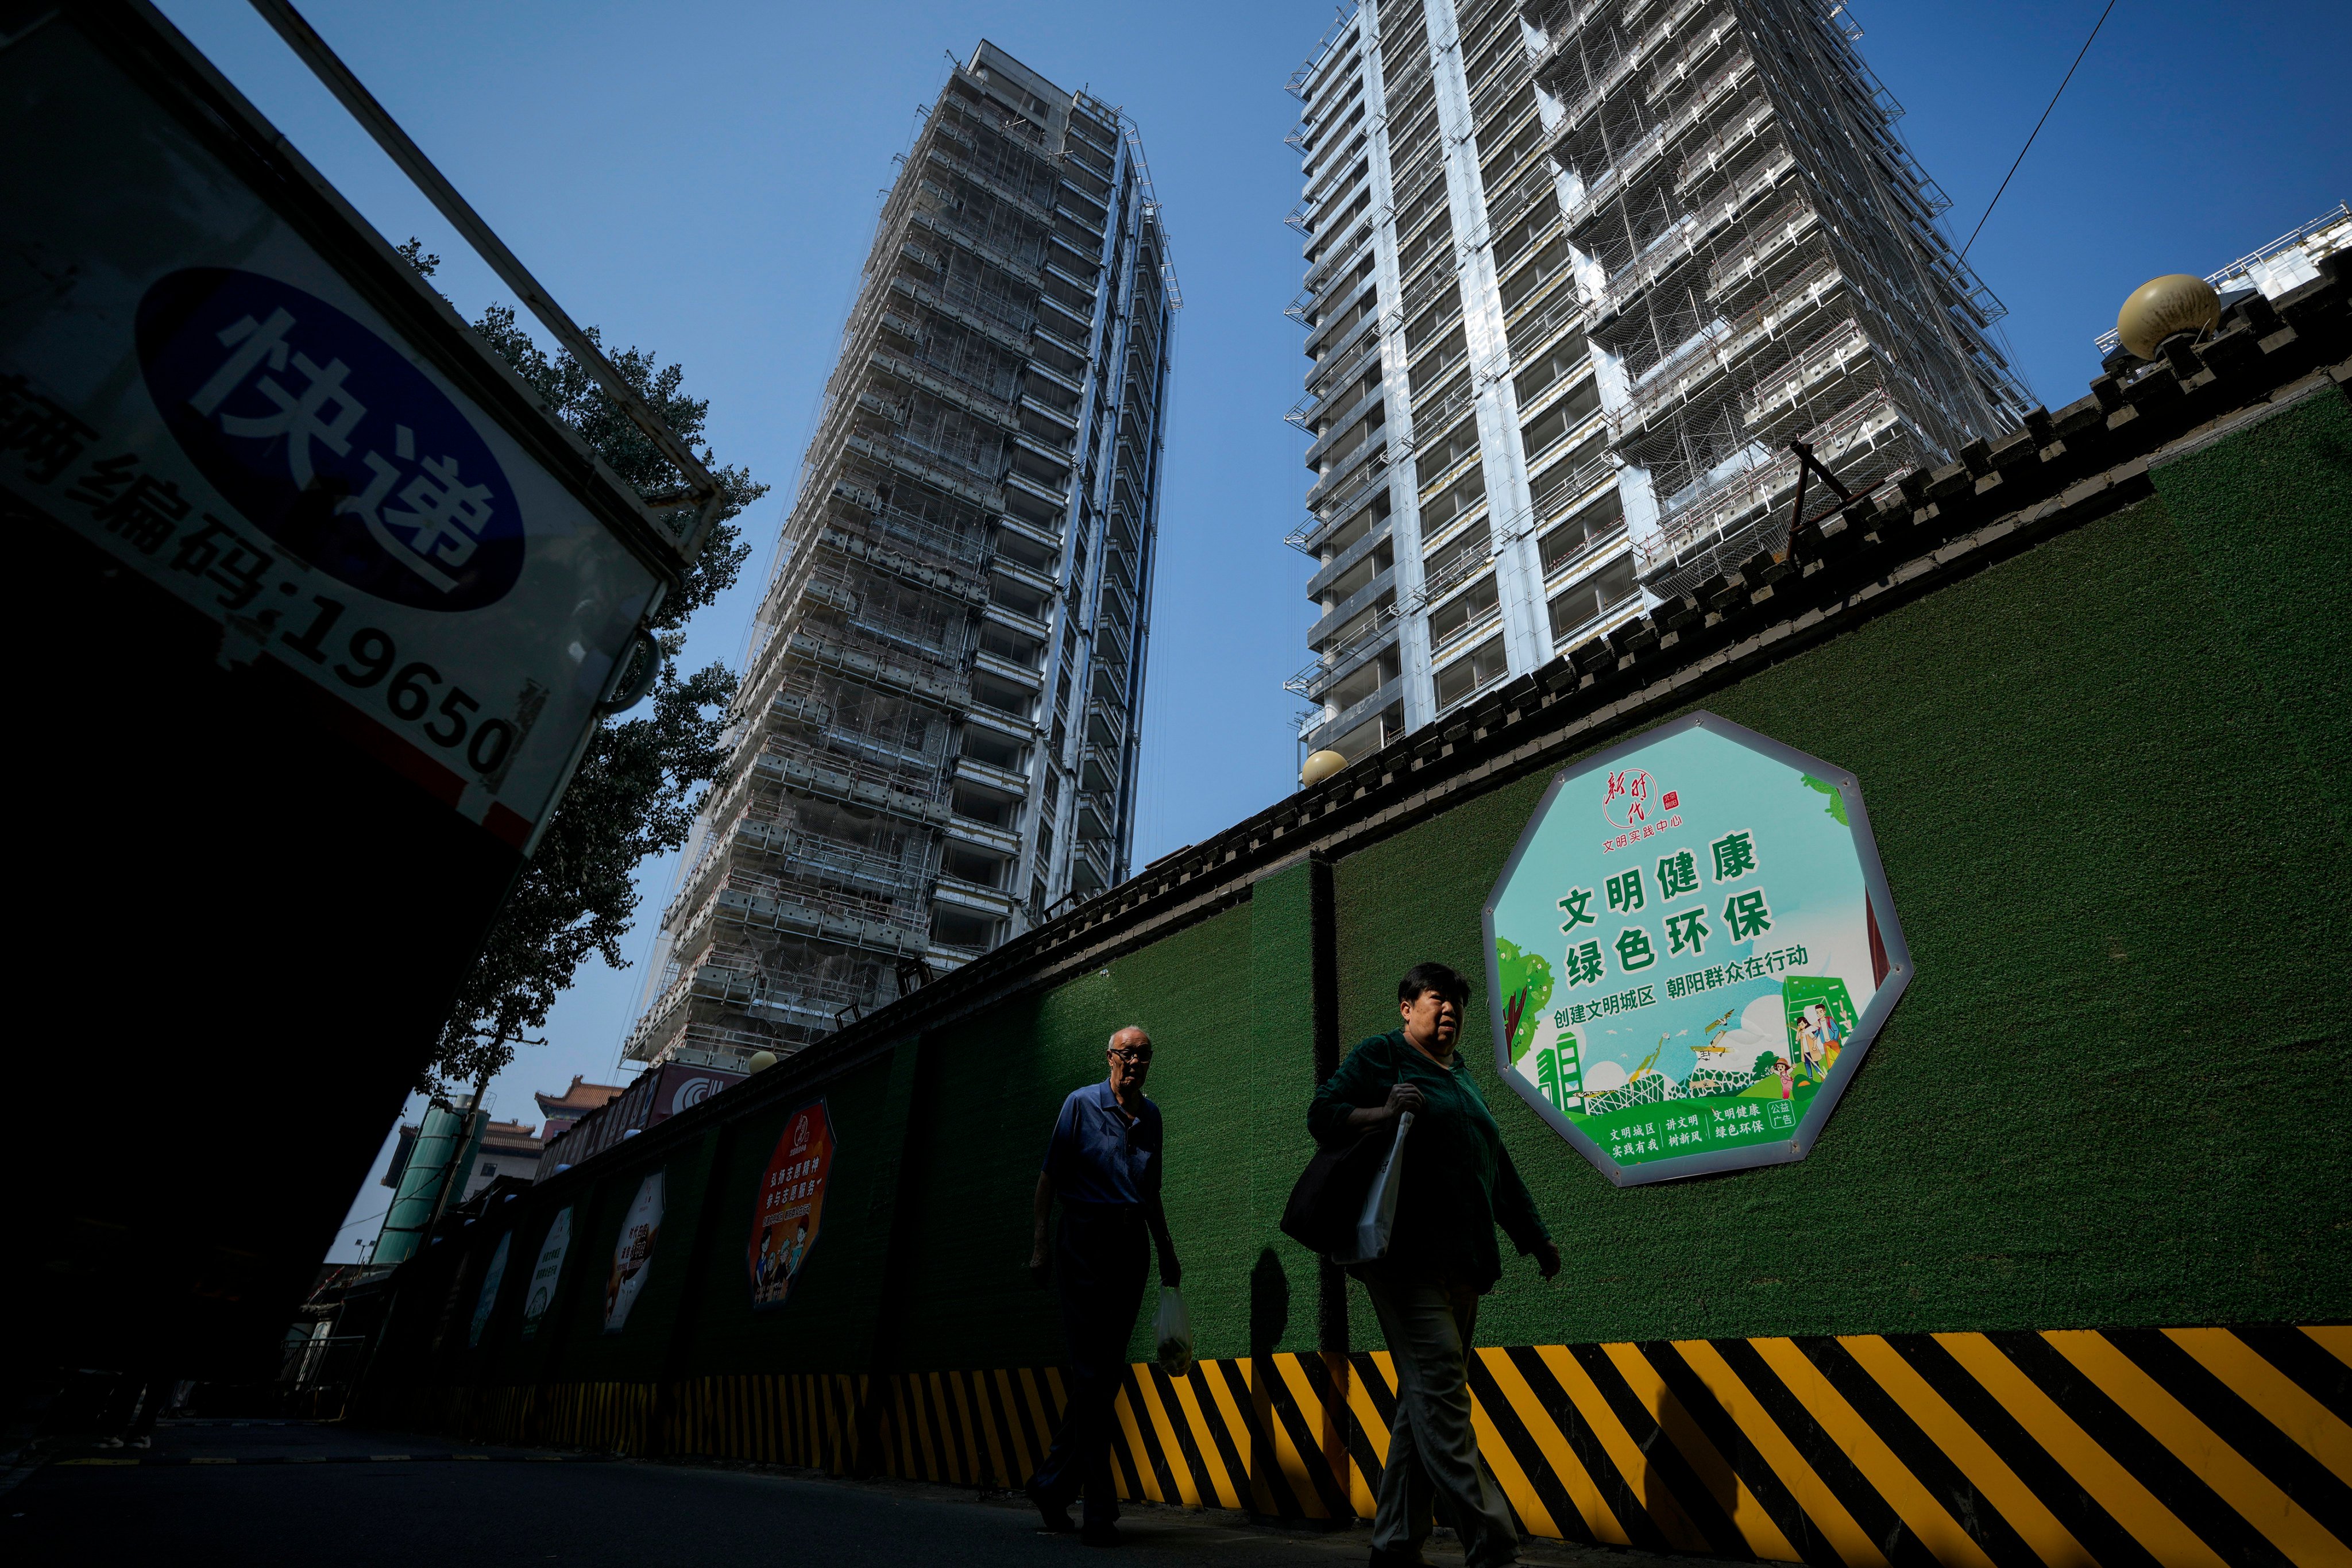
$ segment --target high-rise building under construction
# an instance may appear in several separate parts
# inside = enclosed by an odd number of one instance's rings
[[[887,196],[764,597],[732,716],[737,742],[730,780],[709,801],[663,923],[646,1007],[625,1048],[641,1061],[698,1051],[719,1062],[766,1048],[784,1055],[931,973],[981,953],[1062,904],[1124,879],[1131,838],[1175,287],[1156,200],[1135,131],[1115,107],[1056,87],[985,42],[947,79]]]
[[[1985,334],[2000,306],[1968,271],[1937,220],[1947,204],[1893,131],[1900,109],[1862,62],[1837,0],[1381,0],[1343,18],[1290,84],[1302,101],[1306,195],[1290,221],[1307,236],[1306,286],[1290,312],[1307,326],[1307,393],[1289,416],[1311,434],[1309,517],[1289,541],[1315,558],[1313,661],[1288,683],[1312,703],[1301,739],[1354,759],[1442,714],[1482,689],[1618,628],[1644,605],[1761,552],[1783,551],[1801,441],[1855,494],[2016,427],[2029,403]]]

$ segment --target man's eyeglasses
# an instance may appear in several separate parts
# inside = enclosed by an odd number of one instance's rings
[[[1135,1049],[1115,1049],[1108,1051],[1110,1056],[1131,1065],[1141,1065],[1150,1063],[1152,1058],[1152,1052],[1150,1048]]]

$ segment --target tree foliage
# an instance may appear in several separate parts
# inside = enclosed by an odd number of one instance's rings
[[[725,712],[738,678],[720,663],[682,676],[677,668],[687,619],[734,584],[751,551],[730,521],[769,489],[740,467],[720,467],[703,440],[709,402],[685,395],[683,368],[634,347],[608,357],[623,377],[703,459],[726,493],[694,566],[647,624],[659,645],[662,672],[645,705],[601,721],[531,860],[526,864],[443,1030],[434,1058],[420,1076],[419,1091],[446,1100],[458,1087],[485,1083],[543,1027],[549,1010],[592,953],[615,968],[626,967],[620,947],[640,903],[631,877],[642,859],[683,846],[706,790],[723,783]],[[474,329],[608,465],[644,498],[676,491],[683,479],[567,350],[550,355],[521,328],[511,307],[492,304]],[[438,263],[413,238],[401,253],[428,279]]]

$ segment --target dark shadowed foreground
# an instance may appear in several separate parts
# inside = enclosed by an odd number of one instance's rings
[[[991,1568],[1034,1564],[1340,1564],[1369,1558],[1368,1529],[1317,1533],[1248,1525],[1239,1515],[1129,1504],[1122,1523],[1128,1544],[1108,1552],[1037,1531],[1035,1514],[1018,1500],[907,1482],[849,1483],[793,1472],[645,1463],[515,1448],[453,1447],[441,1439],[322,1424],[166,1423],[151,1455],[77,1451],[33,1473],[0,1500],[0,1559],[16,1567],[142,1563],[264,1568],[505,1567],[551,1563],[596,1568],[701,1568],[735,1563],[944,1563]],[[1666,1568],[1687,1560],[1539,1542],[1529,1546],[1529,1563]],[[1431,1556],[1441,1566],[1461,1562],[1442,1535]]]

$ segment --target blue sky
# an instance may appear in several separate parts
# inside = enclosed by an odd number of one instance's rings
[[[742,587],[691,628],[696,659],[736,658],[886,184],[946,66],[984,35],[1052,79],[1125,106],[1139,128],[1164,209],[1182,290],[1145,727],[1138,864],[1209,835],[1294,787],[1296,702],[1279,682],[1305,660],[1307,563],[1279,542],[1301,513],[1303,442],[1280,418],[1299,393],[1298,331],[1279,313],[1300,281],[1298,238],[1280,222],[1298,195],[1285,80],[1333,16],[1328,4],[786,5],[684,0],[660,4],[304,0],[303,12],[577,320],[684,363],[719,453],[777,487],[747,523],[761,550]],[[2338,0],[2290,0],[2245,11],[2122,0],[1970,257],[2011,311],[2002,325],[2021,372],[2045,403],[2069,402],[2097,370],[2092,341],[2132,287],[2162,271],[2206,272],[2352,195],[2344,79],[2352,75],[2352,10]],[[1864,55],[1908,112],[1901,130],[1955,204],[1948,221],[1966,236],[2105,2],[1865,4]],[[445,259],[440,283],[469,318],[500,294],[492,278],[240,0],[162,0],[163,8],[386,237],[419,236]],[[609,1077],[643,977],[593,966],[557,1010],[550,1036],[494,1086],[499,1113],[537,1121],[530,1090]],[[370,1180],[334,1256],[345,1257],[389,1195]],[[671,867],[646,869],[646,925],[666,899]]]

